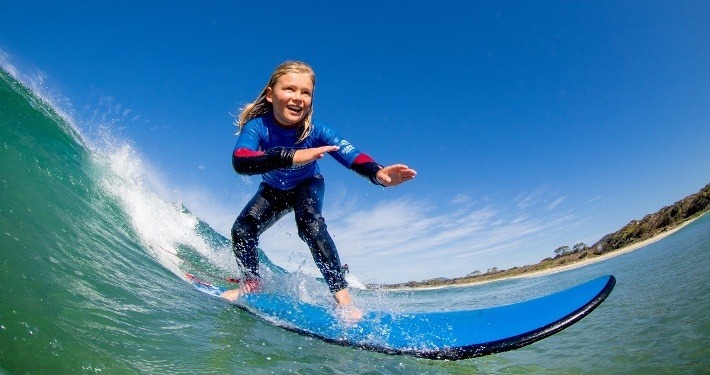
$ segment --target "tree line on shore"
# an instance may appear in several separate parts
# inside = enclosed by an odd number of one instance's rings
[[[460,285],[475,282],[491,280],[544,270],[573,263],[584,259],[597,257],[646,240],[664,232],[675,228],[687,221],[697,217],[710,210],[710,183],[698,192],[688,196],[670,206],[664,207],[655,213],[649,214],[639,220],[633,220],[617,231],[606,235],[590,247],[581,241],[573,246],[561,246],[554,250],[555,256],[547,258],[536,264],[502,270],[495,267],[488,269],[485,273],[478,270],[474,271],[463,277],[451,278],[438,278],[421,281],[412,281],[404,283],[381,285],[368,285],[368,288],[382,288],[387,289],[407,287],[427,287],[453,285]]]

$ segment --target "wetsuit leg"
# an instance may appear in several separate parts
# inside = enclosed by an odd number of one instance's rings
[[[325,279],[331,292],[336,292],[347,287],[336,247],[328,232],[324,219],[321,215],[324,189],[324,181],[322,176],[318,175],[303,183],[294,189],[294,209],[299,237],[306,242],[310,249],[315,262]]]
[[[231,231],[234,252],[238,262],[244,273],[246,279],[259,279],[258,269],[259,261],[257,248],[259,236],[279,219],[290,211],[286,198],[263,183],[261,183],[254,197],[249,201],[235,221]]]

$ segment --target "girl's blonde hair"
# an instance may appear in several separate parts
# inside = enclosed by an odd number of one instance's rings
[[[239,128],[237,134],[241,131],[244,125],[250,120],[268,113],[272,110],[272,104],[266,100],[266,96],[268,88],[273,88],[280,77],[288,73],[308,74],[315,89],[315,74],[312,68],[308,64],[298,61],[286,61],[278,66],[273,72],[269,81],[255,101],[248,104],[243,107],[235,122]],[[312,129],[312,119],[313,109],[312,105],[309,111],[299,127],[300,135],[297,142],[303,141],[310,133]]]

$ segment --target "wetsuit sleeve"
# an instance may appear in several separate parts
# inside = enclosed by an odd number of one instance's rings
[[[263,124],[260,120],[254,120],[249,122],[242,128],[240,133],[232,155],[232,164],[235,171],[240,174],[252,175],[266,173],[278,169],[292,167],[295,149],[291,149],[278,147],[271,148],[266,151],[261,151],[261,140],[266,137],[266,130]]]
[[[232,164],[235,171],[240,174],[250,175],[267,173],[273,170],[290,167],[292,166],[295,149],[277,148],[273,148],[265,152],[250,150],[246,148],[236,148],[233,153],[232,158]]]
[[[326,126],[318,124],[317,135],[325,145],[335,145],[341,147],[338,151],[330,153],[337,161],[360,175],[369,179],[374,184],[384,186],[377,180],[376,175],[379,170],[383,168],[380,164],[376,163],[369,155],[361,152],[346,140],[341,137],[334,131]]]
[[[377,185],[384,186],[384,185],[380,183],[376,176],[378,171],[383,168],[380,164],[376,163],[368,154],[360,153],[355,159],[350,167],[350,169],[363,176],[369,179],[372,183]]]

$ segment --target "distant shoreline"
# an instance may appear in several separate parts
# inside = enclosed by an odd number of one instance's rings
[[[492,278],[484,280],[475,280],[453,284],[422,286],[410,286],[384,287],[379,290],[392,291],[421,290],[433,290],[454,287],[466,287],[500,281],[514,279],[538,277],[583,267],[634,251],[661,240],[684,228],[687,224],[688,225],[706,214],[702,214],[698,216],[685,221],[676,227],[660,233],[650,238],[592,258],[587,258],[567,264],[552,267],[542,270],[537,270],[509,276],[502,276],[498,278]]]

